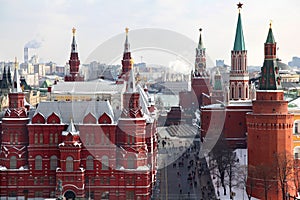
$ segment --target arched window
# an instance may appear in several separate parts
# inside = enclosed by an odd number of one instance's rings
[[[86,160],[86,170],[93,170],[94,168],[94,161],[93,157],[89,155]]]
[[[231,88],[232,86],[231,91],[231,98],[234,99],[234,86],[232,84]]]
[[[66,171],[71,172],[73,171],[73,158],[70,156],[69,155],[66,159]]]
[[[294,148],[294,158],[296,159],[300,159],[300,147],[298,146]]]
[[[57,166],[57,157],[54,155],[50,157],[50,170],[56,170]]]
[[[130,169],[134,169],[135,168],[134,159],[135,161],[134,156],[130,155],[129,157],[128,155],[127,164],[127,168]]]
[[[16,156],[11,156],[10,159],[10,169],[16,169],[17,167],[17,161]]]
[[[108,156],[104,156],[106,155],[102,156],[102,160],[101,158],[102,164],[102,170],[108,170],[109,168],[109,161]]]
[[[240,86],[238,89],[238,97],[241,98],[242,94],[242,90]]]
[[[35,157],[35,170],[42,170],[42,157],[39,155]]]

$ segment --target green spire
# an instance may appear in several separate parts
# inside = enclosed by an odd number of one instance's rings
[[[233,50],[236,51],[242,51],[246,50],[245,48],[245,44],[244,39],[242,25],[241,16],[240,12],[239,12],[237,25],[235,39],[234,46]]]
[[[270,43],[273,44],[275,43],[275,40],[273,34],[271,25],[272,27],[272,24],[270,23],[270,26],[267,38],[266,43]]]
[[[215,75],[214,90],[222,90],[221,75],[219,69],[217,69]]]

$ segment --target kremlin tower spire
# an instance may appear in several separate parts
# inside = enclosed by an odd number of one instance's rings
[[[199,39],[198,46],[196,49],[195,69],[195,76],[208,76],[208,73],[206,71],[206,55],[205,53],[206,49],[204,47],[202,39],[202,28],[199,29],[200,33]]]
[[[272,29],[272,25],[270,22],[270,26],[268,34],[266,41],[264,45],[264,54],[265,52],[264,60],[264,64],[261,70],[260,84],[259,87],[260,90],[272,90],[281,89],[280,79],[279,74],[279,68],[277,64],[276,57],[276,43],[273,34]]]
[[[206,70],[206,50],[204,47],[202,37],[202,28],[199,29],[200,33],[198,45],[196,49],[196,53],[195,64],[194,72],[192,72],[192,79],[191,83],[193,95],[192,102],[193,105],[197,107],[201,107],[201,106],[209,104],[211,102],[205,101],[204,103],[203,95],[208,96],[210,96],[210,92],[211,88],[209,75],[207,71]]]
[[[79,73],[79,69],[80,61],[78,57],[77,44],[75,39],[75,35],[76,29],[74,28],[72,29],[73,37],[71,47],[71,53],[69,62],[70,70],[70,75],[66,75],[65,77],[65,81],[68,82],[80,81],[84,81],[84,76],[81,76]]]
[[[293,189],[292,184],[293,177],[286,177],[285,187],[282,186],[282,173],[278,170],[284,170],[283,167],[287,168],[291,166],[283,166],[283,163],[289,163],[288,159],[291,159],[293,145],[292,140],[292,135],[294,119],[293,114],[288,113],[288,102],[284,100],[284,95],[283,90],[280,90],[280,80],[276,58],[276,45],[272,31],[271,24],[265,45],[265,57],[263,66],[261,69],[261,75],[259,89],[256,93],[256,99],[253,103],[253,111],[246,116],[248,135],[248,166],[247,191],[253,197],[260,199],[265,199],[265,183],[268,183],[268,199],[277,200],[282,199],[288,193],[295,192]]]
[[[123,81],[128,81],[129,73],[131,70],[133,66],[133,61],[131,57],[130,46],[129,42],[128,37],[129,28],[125,28],[126,38],[125,36],[124,50],[122,62],[122,71],[118,78],[117,83],[117,84],[121,84],[125,82]]]
[[[244,100],[249,99],[249,76],[247,66],[247,51],[245,47],[244,37],[243,32],[241,16],[240,10],[241,10],[243,3],[238,3],[240,4],[237,4],[239,10],[238,19],[234,44],[233,50],[231,52],[231,62],[230,81],[229,85],[230,91],[229,89],[230,95],[230,100]]]

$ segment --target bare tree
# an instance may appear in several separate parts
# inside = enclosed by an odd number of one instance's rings
[[[220,178],[220,182],[222,187],[223,187],[224,195],[226,195],[227,194],[225,181],[226,174],[228,178],[228,184],[230,192],[230,197],[232,193],[232,188],[236,186],[240,183],[237,179],[238,179],[238,172],[237,167],[238,161],[234,152],[227,145],[225,140],[219,139],[219,140],[210,154],[214,164],[210,166],[210,169],[212,173]]]
[[[294,162],[294,178],[293,176],[294,180],[293,178],[295,189],[296,187],[297,192],[299,192],[300,186],[300,162],[297,158]]]
[[[248,167],[246,166],[241,166],[239,170],[239,174],[240,180],[239,178],[240,183],[243,187],[245,190],[247,187],[247,194],[248,200],[252,200],[251,199],[253,193],[253,190],[255,183],[253,179],[248,179],[248,175],[247,170],[248,172]],[[253,168],[251,168],[252,169],[249,169],[251,175]]]
[[[289,190],[288,187],[289,186],[288,182],[292,182],[294,173],[293,171],[294,165],[294,160],[291,154],[285,153],[277,153],[275,154],[274,155],[275,159],[276,173],[277,171],[276,178],[277,176],[279,186],[281,190],[282,195],[282,199],[285,200],[287,199],[287,195]]]

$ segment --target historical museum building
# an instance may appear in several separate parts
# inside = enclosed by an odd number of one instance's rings
[[[109,100],[94,99],[75,101],[51,101],[41,102],[34,111],[24,105],[24,93],[22,92],[16,63],[12,86],[12,90],[9,94],[9,106],[2,119],[0,140],[1,144],[0,153],[0,199],[6,199],[10,197],[18,197],[18,199],[39,199],[62,197],[69,199],[142,199],[147,200],[151,198],[152,188],[155,181],[157,168],[157,139],[155,109],[149,102],[149,94],[135,83],[134,70],[131,61],[118,79],[123,79],[124,91],[118,95],[122,96],[122,109],[114,110]],[[73,37],[70,61],[70,75],[65,76],[65,81],[69,82],[79,81],[84,84],[83,77],[78,73],[79,63],[77,47],[75,40],[75,29],[73,29]],[[124,55],[127,61],[131,59],[128,42],[127,33],[126,38]],[[122,62],[123,66],[129,62]]]

